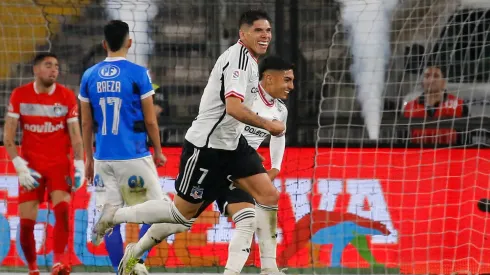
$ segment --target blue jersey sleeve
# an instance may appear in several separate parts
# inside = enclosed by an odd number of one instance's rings
[[[90,102],[89,98],[88,91],[87,81],[90,69],[86,70],[82,77],[81,83],[80,85],[80,89],[78,97],[80,101],[86,102]]]
[[[140,98],[143,99],[154,94],[154,92],[151,79],[149,70],[145,69],[140,70],[142,71],[141,75],[138,79],[137,83],[140,91]]]

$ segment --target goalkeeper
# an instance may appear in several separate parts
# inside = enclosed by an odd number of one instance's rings
[[[270,232],[275,232],[275,226],[271,224],[266,220],[255,221],[255,202],[251,195],[240,189],[235,187],[231,181],[228,189],[217,191],[222,193],[216,201],[220,212],[231,217],[235,223],[236,229],[233,237],[229,245],[229,251],[225,274],[231,275],[240,273],[248,258],[253,236],[255,229],[258,237],[261,256],[261,274],[281,274],[276,264],[276,235],[271,236]],[[294,87],[293,81],[294,79],[293,66],[279,57],[269,56],[264,59],[259,66],[259,75],[260,81],[257,97],[253,106],[252,111],[269,120],[278,120],[286,124],[288,114],[285,104],[279,99],[287,99],[289,93]],[[154,224],[142,238],[135,244],[128,244],[119,269],[119,274],[129,274],[143,253],[157,244],[181,227],[181,225],[169,224]],[[271,137],[270,143],[271,169],[266,172],[272,180],[276,178],[281,168],[285,147],[285,135]],[[249,145],[256,149],[270,134],[266,130],[246,125],[243,134],[247,140]],[[203,203],[196,216],[200,215],[213,201],[208,201]],[[270,229],[272,225],[274,230]]]
[[[16,170],[19,180],[20,243],[28,265],[30,275],[39,274],[36,258],[36,245],[34,237],[34,231],[39,205],[49,195],[56,222],[53,230],[56,240],[53,245],[54,255],[52,274],[69,274],[70,268],[64,258],[69,236],[69,212],[70,192],[78,189],[82,186],[84,177],[83,149],[78,120],[78,112],[76,99],[73,92],[56,82],[59,72],[58,58],[53,53],[37,54],[34,60],[33,72],[35,77],[35,81],[19,87],[12,92],[4,127],[4,144]],[[23,133],[21,156],[15,145],[15,138],[18,122],[20,122]],[[74,154],[75,178],[72,183],[70,150],[72,146]]]

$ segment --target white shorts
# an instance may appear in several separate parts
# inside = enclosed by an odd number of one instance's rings
[[[159,183],[157,171],[151,156],[143,158],[123,161],[101,161],[95,160],[94,165],[94,174],[95,196],[96,206],[99,210],[103,205],[108,204],[115,206],[130,206],[142,203],[148,200],[162,200],[166,199],[171,200],[164,193]]]

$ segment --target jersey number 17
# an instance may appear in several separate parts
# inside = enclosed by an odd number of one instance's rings
[[[111,131],[113,135],[117,135],[118,133],[119,122],[121,105],[122,105],[122,99],[121,99],[117,97],[105,97],[107,98],[102,97],[99,101],[99,104],[101,108],[103,119],[102,127],[101,132],[102,135],[107,135],[107,115],[108,111],[107,110],[107,106],[110,105],[115,106],[113,107],[113,111],[112,130]]]

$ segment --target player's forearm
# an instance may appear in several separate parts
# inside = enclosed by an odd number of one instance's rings
[[[85,159],[82,157],[84,156],[83,143],[81,139],[78,141],[73,141],[72,139],[72,146],[74,154],[74,159],[77,160],[81,160]]]
[[[268,125],[269,121],[259,116],[251,110],[242,104],[241,103],[239,104],[233,104],[233,106],[229,106],[228,103],[226,109],[228,115],[229,115],[241,122],[248,125],[264,129],[268,129]]]
[[[17,148],[13,139],[6,139],[4,136],[4,145],[7,152],[11,160],[12,160],[19,155],[18,154]]]
[[[284,134],[283,136],[277,137],[271,137],[270,144],[269,143],[271,162],[271,168],[279,170],[281,170],[281,167],[285,150],[285,146],[286,142]]]
[[[157,124],[155,120],[155,123],[146,123],[146,125],[147,133],[149,137],[153,147],[155,151],[157,151],[161,152],[160,136],[158,124]]]
[[[84,148],[85,154],[87,159],[92,159],[93,157],[93,132],[92,123],[82,121],[82,141],[83,139],[82,146],[82,153]]]
[[[15,119],[8,116],[7,115],[6,120],[4,126],[3,140],[5,148],[11,160],[12,160],[19,155],[18,154],[17,148],[15,142],[15,137],[18,121]]]
[[[78,121],[74,121],[76,122],[70,122],[68,125],[69,133],[75,160],[83,160],[84,151],[83,150],[83,143],[81,135]]]

